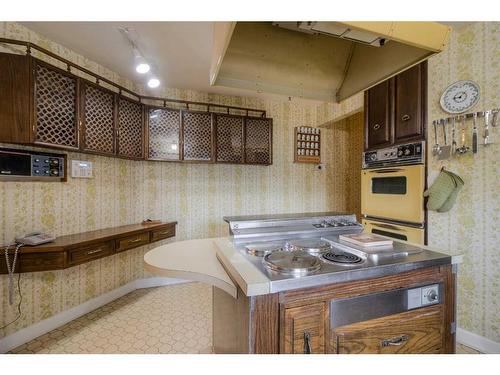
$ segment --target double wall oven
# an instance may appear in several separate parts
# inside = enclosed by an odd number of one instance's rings
[[[361,210],[366,231],[391,237],[413,243],[423,245],[425,236],[425,217],[423,192],[425,187],[425,142],[420,142],[400,145],[389,148],[363,152],[363,166],[361,180]]]

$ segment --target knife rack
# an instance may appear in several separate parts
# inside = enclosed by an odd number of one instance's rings
[[[488,123],[488,132],[490,137],[493,129],[496,129],[498,126],[497,122],[500,109],[497,108],[485,111],[472,112],[434,120],[432,123],[434,129],[441,127],[441,129],[434,132],[434,142],[436,146],[440,145],[440,140],[445,140],[445,145],[452,145],[451,156],[460,156],[469,153],[476,153],[478,149],[474,152],[472,146],[473,130],[472,126],[473,122],[466,122],[474,118],[478,119],[483,118],[487,115],[489,116]],[[497,142],[491,142],[485,143],[485,136],[486,124],[484,122],[476,122],[476,134],[478,146],[487,146]],[[455,138],[453,135],[453,129],[451,129],[451,138],[447,126],[453,127],[453,121],[455,124]],[[453,138],[456,142],[454,150],[453,148]],[[465,144],[469,137],[470,145]],[[439,158],[439,153],[432,153]],[[446,132],[446,138],[443,136]]]

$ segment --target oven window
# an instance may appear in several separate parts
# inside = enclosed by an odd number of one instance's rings
[[[372,178],[372,194],[390,194],[405,195],[407,191],[407,178],[404,176],[397,177],[376,177]]]
[[[394,238],[397,239],[407,241],[407,236],[390,232],[376,229],[372,229],[372,233]]]

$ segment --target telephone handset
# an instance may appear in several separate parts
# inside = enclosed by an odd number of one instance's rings
[[[55,241],[56,237],[50,234],[43,233],[39,232],[32,232],[34,233],[29,233],[27,234],[23,237],[16,238],[16,242],[24,245],[33,246],[39,245],[45,243]]]

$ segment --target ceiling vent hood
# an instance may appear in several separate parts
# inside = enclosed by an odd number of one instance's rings
[[[328,101],[341,101],[401,72],[443,50],[451,29],[444,25],[432,22],[309,22],[216,22],[214,29],[214,42],[210,80],[212,85],[229,87]]]

